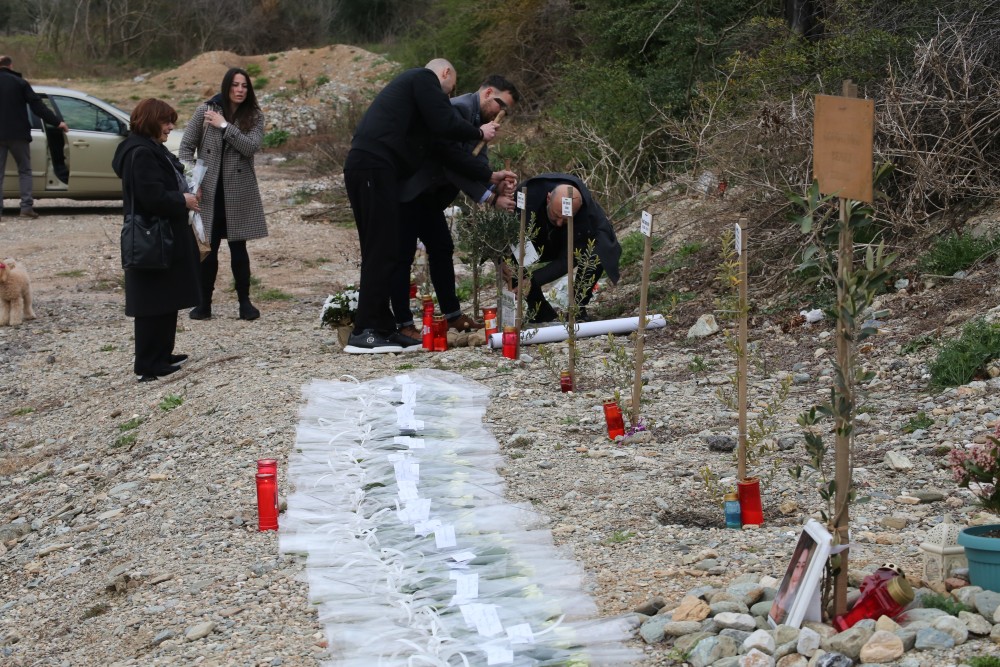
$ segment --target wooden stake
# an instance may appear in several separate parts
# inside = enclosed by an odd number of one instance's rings
[[[570,199],[569,214],[566,218],[567,238],[567,282],[568,298],[567,319],[568,349],[569,355],[568,368],[573,388],[577,387],[575,372],[576,337],[575,326],[575,312],[577,308],[574,285],[574,252],[575,248],[574,225],[572,210],[572,196]],[[565,215],[565,204],[562,211]]]
[[[747,451],[747,419],[748,317],[747,294],[748,290],[747,261],[747,245],[746,218],[741,218],[738,225],[738,236],[736,240],[739,257],[739,286],[738,309],[739,327],[737,389],[738,417],[738,481],[747,479],[746,467]]]
[[[524,260],[526,240],[526,219],[527,215],[526,210],[527,188],[522,186],[521,193],[524,204],[521,208],[519,228],[519,245],[516,294],[516,320],[515,325],[520,335],[523,322],[523,304],[522,299],[524,271]]]
[[[848,407],[848,414],[838,416],[835,423],[836,443],[836,463],[835,472],[836,494],[833,520],[838,539],[834,542],[845,547],[849,542],[849,497],[852,480],[851,469],[851,436],[849,432],[853,407]],[[838,261],[837,308],[842,313],[846,295],[846,284],[853,262],[853,243],[852,232],[849,226],[848,199],[838,198],[840,209],[840,228]],[[849,327],[841,314],[837,319],[836,334],[838,363],[843,375],[843,396],[839,399],[848,406],[853,406],[853,382],[851,376],[852,353]],[[839,569],[834,581],[834,616],[844,614],[847,610],[848,564],[849,550],[845,548],[840,554]],[[849,79],[843,82],[843,96],[853,98],[857,96],[857,87]]]
[[[472,153],[473,156],[478,156],[481,151],[486,144],[486,139],[480,141],[474,149]],[[493,122],[498,124],[503,118],[505,114],[505,110],[501,109],[498,113]]]
[[[630,420],[630,426],[635,427],[638,423],[640,413],[644,341],[645,335],[651,253],[652,216],[643,210],[641,230],[646,237],[644,247],[638,326],[634,351],[634,357],[635,369]]]

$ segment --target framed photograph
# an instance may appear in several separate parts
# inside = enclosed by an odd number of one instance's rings
[[[804,620],[822,621],[820,587],[825,567],[831,551],[832,537],[822,524],[811,518],[804,526],[774,600],[768,616],[769,623],[773,627],[783,624],[798,628]]]

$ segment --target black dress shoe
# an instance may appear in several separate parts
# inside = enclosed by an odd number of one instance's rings
[[[189,310],[189,318],[196,320],[206,320],[212,318],[211,308],[210,304],[206,307],[198,306]]]
[[[178,364],[188,359],[188,355],[184,354],[172,354],[168,356],[168,364]]]
[[[138,381],[141,382],[148,382],[153,381],[161,377],[169,375],[180,370],[180,366],[174,365],[169,365],[157,369],[152,372],[142,374]]]

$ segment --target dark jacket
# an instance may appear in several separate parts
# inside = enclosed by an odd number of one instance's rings
[[[613,282],[617,283],[620,278],[618,265],[622,249],[615,235],[614,229],[606,214],[580,179],[570,174],[560,173],[545,173],[517,184],[518,193],[523,187],[527,188],[525,207],[529,220],[533,213],[538,232],[537,237],[543,245],[546,238],[556,238],[560,236],[556,227],[549,222],[547,211],[547,194],[559,185],[572,185],[580,191],[583,203],[580,210],[574,217],[574,248],[584,248],[590,238],[595,241],[595,250],[604,270]],[[560,237],[565,238],[564,230]]]
[[[435,138],[479,141],[480,130],[454,112],[436,74],[427,68],[415,68],[406,71],[396,77],[377,95],[357,126],[351,143],[352,148],[373,154],[392,164],[401,178],[406,178],[419,168],[430,153]]]
[[[62,121],[54,112],[45,105],[29,84],[19,73],[5,67],[0,69],[0,141],[31,141],[31,126],[27,110],[29,105],[35,114],[51,125],[57,125]]]
[[[432,156],[417,172],[400,184],[400,201],[407,202],[422,194],[429,195],[443,208],[451,204],[460,191],[465,192],[474,202],[479,202],[489,187],[492,174],[488,154],[488,146],[484,146],[478,156],[471,155],[479,139],[464,141],[437,140],[434,145]],[[451,99],[451,106],[465,120],[478,128],[482,123],[480,112],[479,90]]]
[[[149,270],[125,269],[125,307],[127,317],[162,315],[199,304],[199,253],[193,231],[190,227],[183,193],[176,174],[182,164],[163,145],[148,138],[131,133],[118,147],[112,162],[113,171],[122,178],[124,214],[136,211],[146,216],[159,216],[169,218],[174,238],[171,265],[165,270]]]

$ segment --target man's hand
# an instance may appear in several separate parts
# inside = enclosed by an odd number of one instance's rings
[[[480,129],[482,133],[484,141],[491,141],[495,136],[499,126],[496,122],[491,121],[482,125]]]
[[[491,183],[498,185],[497,189],[498,194],[509,194],[510,191],[507,190],[507,184],[510,183],[510,187],[513,188],[517,178],[516,173],[508,170],[502,170],[500,171],[493,172],[490,179]]]
[[[61,121],[58,125],[58,129],[59,129],[65,133],[68,133],[69,128],[65,121]]]
[[[516,201],[510,197],[505,195],[498,195],[495,203],[495,207],[509,212],[514,212],[516,208]]]

